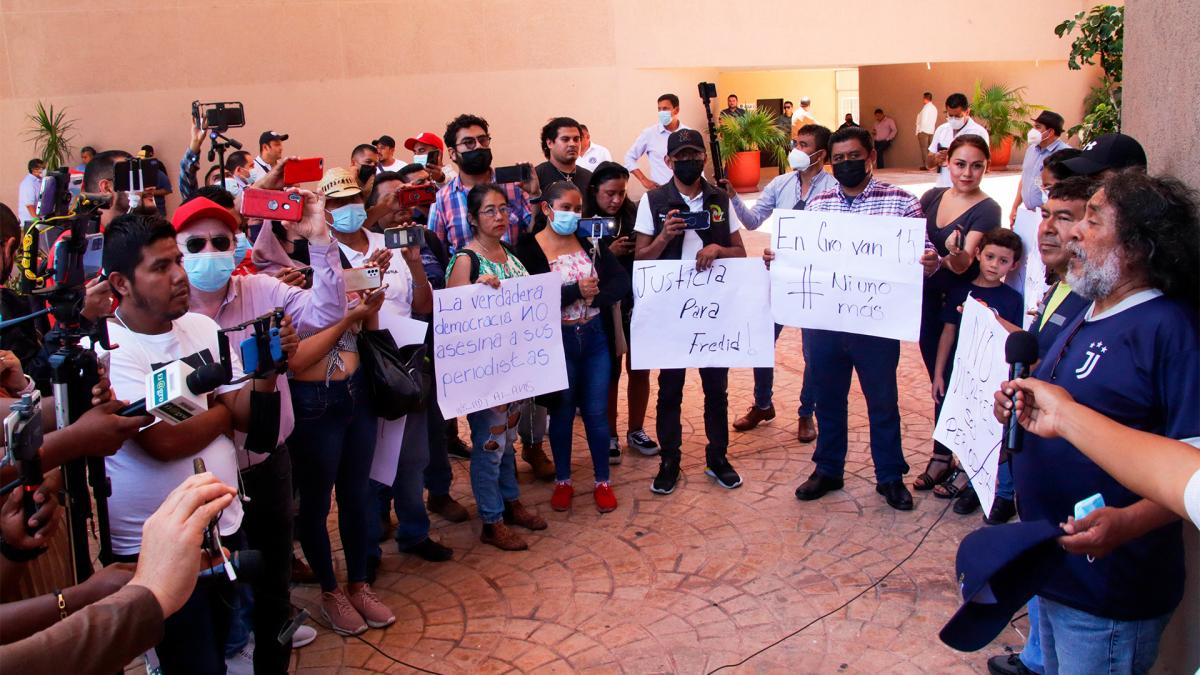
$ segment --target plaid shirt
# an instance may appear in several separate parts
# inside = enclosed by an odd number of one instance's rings
[[[814,211],[851,213],[876,216],[894,216],[916,218],[925,218],[919,201],[914,195],[901,188],[878,180],[872,177],[864,191],[855,197],[848,197],[842,191],[840,185],[835,185],[810,198],[805,210]],[[926,232],[924,249],[937,251]],[[929,276],[932,272],[927,270],[924,276]]]
[[[460,176],[454,176],[437,193],[433,207],[429,216],[428,227],[446,242],[452,254],[472,239],[470,227],[467,220],[467,195],[469,190],[462,184]],[[524,191],[516,184],[507,183],[498,185],[506,193],[510,211],[508,232],[502,239],[511,244],[515,244],[522,230],[529,227],[532,220],[532,212],[529,200]]]

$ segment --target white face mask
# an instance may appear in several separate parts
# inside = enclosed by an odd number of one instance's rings
[[[414,155],[413,159],[413,163],[418,164],[422,166],[427,166],[428,154],[421,154],[419,155]]]
[[[964,114],[963,116],[957,118],[948,116],[948,121],[951,126],[952,130],[957,131],[961,130],[966,124],[969,116]]]
[[[1035,145],[1039,144],[1042,140],[1042,134],[1039,130],[1035,128],[1031,128],[1027,134],[1027,140],[1030,145]]]
[[[804,171],[811,167],[811,159],[810,155],[799,148],[794,148],[789,152],[788,161],[790,166],[793,170],[800,171]]]

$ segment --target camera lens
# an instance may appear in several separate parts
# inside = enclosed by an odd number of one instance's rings
[[[272,199],[267,202],[267,208],[270,210],[277,210],[279,207],[279,201]]]

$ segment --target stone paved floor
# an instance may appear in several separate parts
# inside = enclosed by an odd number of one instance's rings
[[[684,475],[675,494],[663,497],[648,491],[658,460],[628,453],[611,477],[620,505],[614,513],[597,514],[588,491],[580,489],[571,512],[555,513],[549,507],[551,484],[534,482],[524,462],[517,461],[523,501],[548,518],[549,529],[527,535],[530,551],[507,553],[479,543],[479,520],[453,525],[435,517],[433,537],[455,549],[455,560],[434,565],[387,548],[376,588],[399,618],[388,630],[369,630],[361,639],[340,637],[321,627],[317,642],[294,653],[296,672],[418,672],[414,667],[440,673],[518,672],[707,673],[725,667],[728,672],[813,673],[926,673],[986,672],[986,656],[1024,643],[1015,629],[1009,627],[990,648],[974,654],[959,654],[942,645],[935,634],[959,604],[952,563],[960,539],[981,523],[980,516],[941,515],[947,503],[917,492],[915,510],[904,514],[890,509],[875,492],[865,404],[856,382],[851,393],[846,488],[815,502],[797,502],[792,491],[811,471],[812,444],[798,444],[791,412],[749,433],[732,432],[729,457],[745,481],[740,489],[725,491],[703,474],[703,427],[698,376],[688,379],[684,425]],[[929,387],[915,344],[903,344],[899,378],[903,447],[914,477],[924,466],[933,424]],[[799,330],[786,329],[778,342],[775,386],[777,411],[795,410],[803,368]],[[739,369],[730,375],[730,420],[751,405],[752,371]],[[573,466],[578,485],[587,485],[591,466],[577,425]],[[474,511],[465,461],[455,460],[454,496]],[[317,615],[317,588],[297,587],[293,601]],[[747,239],[753,254],[761,250],[768,237],[754,232]],[[653,388],[648,428],[653,429]]]

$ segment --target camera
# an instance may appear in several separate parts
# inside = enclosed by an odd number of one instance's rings
[[[72,199],[70,170],[64,166],[46,174],[41,181],[41,190],[37,208],[37,218],[42,219],[65,216],[69,214]]]
[[[397,227],[384,230],[384,239],[386,248],[400,248],[424,245],[424,228],[418,227],[413,227],[403,228]]]
[[[297,222],[302,219],[304,203],[303,197],[298,193],[290,193],[282,191],[253,188],[246,188],[242,194],[241,214],[248,217],[261,218],[267,220],[279,220]]]
[[[15,463],[19,465],[20,483],[25,519],[32,517],[38,508],[32,497],[44,478],[39,453],[43,443],[43,423],[41,411],[41,395],[35,391],[25,395],[21,399],[10,406],[10,412],[3,422],[7,451],[6,463]]]
[[[499,184],[510,183],[520,183],[528,181],[532,174],[532,167],[528,164],[517,165],[498,167],[494,170],[495,178],[495,182]]]
[[[129,160],[118,162],[114,165],[114,192],[139,192],[157,187],[157,175],[161,165],[157,159],[142,159],[134,158]]]
[[[684,230],[702,230],[709,229],[711,224],[710,213],[707,211],[690,212],[686,211],[680,211],[676,216],[685,222]],[[662,214],[659,221],[665,223],[667,216]]]
[[[229,334],[239,332],[248,328],[253,328],[253,334],[243,339],[238,345],[243,371],[247,374],[243,378],[232,383],[252,378],[261,379],[272,373],[280,374],[287,372],[287,359],[281,344],[280,332],[284,311],[279,307],[270,312],[242,324],[222,329],[218,333],[218,340],[221,362],[226,371],[227,379],[232,380],[232,365],[229,355],[230,351]]]
[[[614,235],[616,231],[615,219],[610,217],[594,217],[581,219],[578,224],[577,234],[583,237],[593,239],[597,239]]]
[[[397,191],[397,202],[402,207],[411,207],[428,205],[434,203],[437,195],[438,187],[433,184],[427,184],[403,188]]]
[[[699,96],[703,99],[712,99],[717,97],[717,87],[715,83],[707,82],[700,82],[698,85]]]
[[[379,288],[382,284],[382,276],[379,267],[363,267],[359,268],[352,268],[343,270],[343,276],[345,284],[345,291],[352,292]]]
[[[192,117],[197,126],[203,129],[216,129],[221,132],[231,128],[245,126],[245,117],[243,103],[234,101],[226,102],[201,102],[197,100],[192,102]]]

